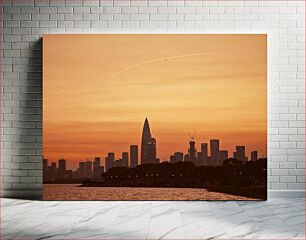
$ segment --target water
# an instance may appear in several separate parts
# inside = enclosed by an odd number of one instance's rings
[[[215,192],[211,192],[205,189],[193,188],[162,188],[120,187],[77,187],[81,184],[44,184],[44,188],[43,199],[46,200],[258,200],[258,199],[239,196],[223,193]]]

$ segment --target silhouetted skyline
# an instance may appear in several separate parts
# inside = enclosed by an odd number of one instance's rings
[[[225,149],[220,149],[221,140],[217,139],[210,139],[210,155],[208,155],[208,143],[200,143],[200,149],[198,152],[196,146],[197,146],[193,135],[190,140],[187,151],[182,150],[174,153],[169,153],[169,158],[161,161],[158,157],[156,149],[156,144],[157,140],[152,136],[148,119],[146,118],[144,122],[141,138],[141,150],[140,159],[138,159],[139,153],[139,149],[138,145],[130,145],[130,152],[122,152],[122,156],[118,158],[114,152],[109,152],[105,158],[105,166],[101,166],[101,158],[97,156],[93,161],[87,160],[79,162],[79,166],[75,171],[67,169],[67,160],[63,159],[58,159],[58,169],[56,162],[52,162],[50,166],[47,159],[44,159],[44,175],[46,179],[77,178],[99,178],[104,171],[106,172],[113,167],[135,167],[141,164],[146,164],[150,163],[157,164],[161,162],[165,162],[176,163],[182,161],[191,162],[196,166],[222,166],[224,161],[230,158],[234,158],[244,163],[249,160],[256,161],[258,158],[258,153],[255,149],[251,151],[250,159],[246,154],[246,146],[242,145],[237,145],[235,150],[230,157],[229,155],[229,151]]]

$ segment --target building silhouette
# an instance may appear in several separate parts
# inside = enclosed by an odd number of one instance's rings
[[[196,153],[195,142],[196,141],[192,140],[190,141],[189,142],[189,150],[188,148],[189,161],[193,162],[194,164],[196,161]]]
[[[175,162],[178,162],[183,161],[184,155],[182,152],[175,152],[174,155]]]
[[[115,158],[115,154],[113,152],[109,152],[107,157],[105,159],[105,171],[107,171],[114,166]]]
[[[137,166],[138,164],[138,145],[130,145],[130,167],[133,168]]]
[[[59,163],[58,176],[59,178],[63,178],[65,177],[66,169],[66,161],[65,159],[61,159],[57,162]]]
[[[92,162],[90,161],[86,161],[85,164],[85,177],[87,178],[91,178],[93,175],[92,166]]]
[[[144,124],[142,133],[141,148],[141,164],[153,163],[157,163],[156,158],[156,141],[151,135],[149,123],[147,118],[146,117]]]
[[[101,161],[100,157],[95,157],[93,164],[93,174],[94,178],[99,178],[104,171],[104,167],[102,166],[101,165]]]
[[[258,158],[258,152],[256,151],[252,151],[251,154],[251,159],[252,161],[256,161]]]
[[[126,167],[130,166],[129,165],[129,156],[128,152],[124,152],[122,153],[122,157],[123,165]]]
[[[245,162],[247,161],[247,157],[245,155],[245,146],[236,146],[236,152],[233,153],[233,156],[234,158],[239,160]]]
[[[78,175],[78,176],[83,177],[85,176],[85,164],[82,160],[80,163],[79,161],[79,168],[77,169]]]
[[[208,148],[207,143],[201,143],[201,156],[202,164],[206,164],[207,163],[208,153]]]
[[[219,139],[211,139],[210,142],[210,149],[211,155],[210,160],[212,161],[212,165],[218,165],[219,159]]]
[[[219,159],[221,162],[222,165],[223,163],[227,158],[228,160],[228,151],[226,150],[220,150],[219,153]]]

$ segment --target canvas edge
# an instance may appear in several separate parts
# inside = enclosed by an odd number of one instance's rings
[[[2,190],[1,195],[2,198],[12,198],[21,199],[38,200],[42,200],[42,190]],[[305,198],[305,194],[306,194],[305,190],[268,190],[268,200],[271,198]]]

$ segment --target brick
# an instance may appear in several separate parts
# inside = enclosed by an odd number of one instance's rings
[[[30,6],[34,6],[34,0],[14,0],[13,2],[12,0],[12,5],[15,6],[26,6],[26,7]]]
[[[163,0],[148,0],[148,6],[167,6],[167,1]]]
[[[87,28],[88,27],[89,29],[90,25],[90,21],[74,21],[74,27],[81,28]]]
[[[49,4],[49,0],[35,0],[35,4],[33,5],[38,6],[49,6],[50,2]]]
[[[300,189],[305,190],[305,183],[288,183],[288,189]]]
[[[122,13],[125,14],[129,14],[138,13],[138,8],[136,7],[122,7],[121,10]]]
[[[138,9],[139,13],[157,13],[157,7],[139,7]]]
[[[47,7],[43,6],[45,7],[40,7],[39,10],[40,13],[49,14],[56,14],[58,12],[58,8],[56,7]]]
[[[99,20],[100,19],[99,14],[83,14],[83,20],[86,20],[84,21],[89,20]]]
[[[50,0],[50,6],[59,6],[64,7],[66,5],[66,1],[64,0]]]
[[[91,12],[91,8],[89,7],[74,7],[73,9],[73,13],[80,13],[87,14]]]
[[[99,6],[100,5],[100,1],[98,0],[92,0],[88,1],[81,1],[83,2],[83,6]]]
[[[83,1],[81,0],[70,0],[66,1],[66,2],[65,6],[80,7],[82,6]]]
[[[194,13],[196,12],[195,7],[177,7],[177,11],[178,15],[180,13],[191,13],[189,14]]]
[[[32,20],[49,20],[50,15],[48,14],[32,14],[31,17],[32,15]]]
[[[91,27],[94,28],[106,28],[107,26],[107,21],[91,21]]]
[[[296,176],[280,176],[280,182],[283,183],[281,182],[290,183],[295,183],[296,181]]]
[[[57,21],[40,21],[39,23],[40,27],[47,28],[45,27],[49,28],[53,27],[57,27]]]
[[[131,0],[130,2],[130,6],[138,6],[136,7],[143,6],[147,6],[148,4],[146,0]]]
[[[103,13],[107,13],[105,14],[110,13],[121,13],[121,8],[119,7],[104,7],[104,9]]]
[[[20,23],[22,28],[32,28],[39,27],[39,21],[21,21],[21,23]]]
[[[157,12],[162,14],[169,13],[167,14],[174,13],[175,15],[176,11],[176,7],[158,7]]]
[[[73,12],[73,7],[58,7],[57,12],[60,14],[72,14]]]

